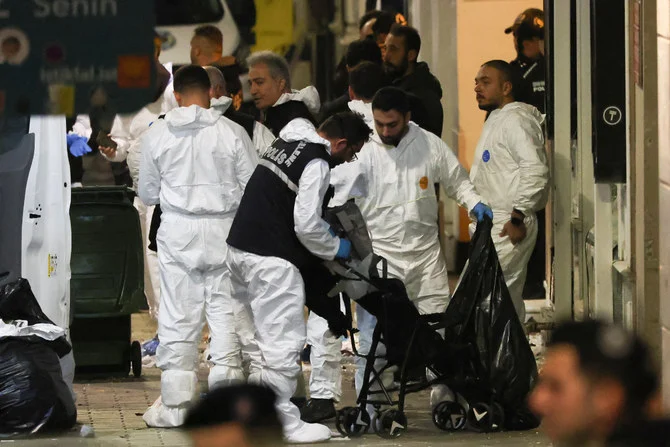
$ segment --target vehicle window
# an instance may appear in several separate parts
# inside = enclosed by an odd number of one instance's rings
[[[157,26],[187,25],[220,21],[223,17],[224,13],[224,9],[221,0],[155,0]]]

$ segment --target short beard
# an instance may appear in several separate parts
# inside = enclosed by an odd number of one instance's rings
[[[488,104],[483,104],[485,105],[479,104],[478,105],[479,109],[487,112],[491,112],[499,108],[499,105],[498,105],[490,103]]]
[[[384,70],[392,79],[396,79],[402,77],[406,73],[409,64],[407,60],[404,60],[401,66],[397,67],[393,65],[388,63],[384,63]]]

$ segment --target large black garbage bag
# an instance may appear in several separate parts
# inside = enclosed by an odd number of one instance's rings
[[[41,429],[70,429],[76,422],[76,408],[71,391],[63,379],[60,359],[71,351],[71,346],[64,335],[52,341],[46,340],[36,335],[29,336],[11,336],[0,338],[0,436],[13,436],[33,433]],[[0,319],[5,321],[18,320],[27,320],[29,327],[38,324],[54,324],[43,312],[33,293],[27,280],[19,279],[0,288]]]
[[[448,341],[477,347],[472,350],[471,379],[480,384],[479,389],[489,390],[488,398],[501,404],[505,412],[505,428],[512,430],[530,429],[539,426],[539,421],[528,409],[527,398],[537,378],[537,365],[520,321],[517,315],[504,280],[503,274],[491,236],[492,221],[487,219],[479,224],[472,240],[469,261],[445,313]]]
[[[45,315],[33,293],[28,281],[23,277],[0,288],[0,319],[7,321],[12,320],[26,320],[29,326],[41,323],[54,325],[54,323]],[[63,336],[56,340],[48,342],[42,339],[42,342],[48,343],[56,352],[61,358],[71,351],[71,346]]]
[[[0,438],[34,433],[42,429],[69,429],[76,424],[76,408],[70,391],[63,379],[59,358],[55,351],[45,343],[19,338],[9,337],[0,340]]]

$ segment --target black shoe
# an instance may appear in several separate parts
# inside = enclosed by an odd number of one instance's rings
[[[336,414],[334,403],[331,399],[310,399],[300,410],[302,421],[309,423],[315,423],[334,418]]]
[[[292,403],[300,409],[304,407],[306,405],[307,401],[306,397],[293,397],[289,399]]]

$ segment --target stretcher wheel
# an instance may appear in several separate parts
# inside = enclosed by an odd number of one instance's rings
[[[133,377],[140,377],[142,372],[142,349],[141,345],[139,341],[133,341],[131,344],[131,354],[130,358],[131,362]]]
[[[398,438],[406,431],[408,423],[407,418],[402,411],[393,409],[383,411],[377,419],[376,419],[373,427],[376,434],[383,438]]]
[[[482,401],[471,406],[470,410],[468,413],[468,423],[475,431],[488,432],[498,431],[503,428],[504,418],[504,413],[501,406],[495,402],[492,407]]]
[[[366,411],[362,411],[359,407],[345,407],[337,412],[336,425],[338,432],[344,436],[348,436],[352,438],[362,436],[364,432],[366,432],[370,425],[370,417]]]
[[[467,412],[459,403],[450,401],[445,401],[438,404],[433,410],[432,414],[434,423],[440,430],[451,432],[461,430],[466,426],[467,420]]]

